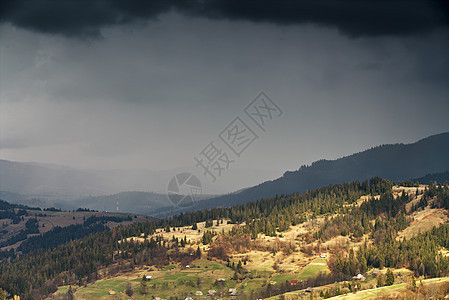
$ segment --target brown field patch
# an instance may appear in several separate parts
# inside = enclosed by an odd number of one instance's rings
[[[404,237],[408,239],[420,233],[421,232],[425,232],[430,230],[434,227],[448,222],[449,218],[446,211],[443,209],[426,209],[414,213],[412,215],[414,219],[411,224],[407,228],[402,231],[398,233],[398,238],[402,239]]]

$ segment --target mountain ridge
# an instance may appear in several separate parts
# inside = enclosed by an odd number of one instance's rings
[[[197,204],[188,210],[195,210],[209,208],[217,206],[228,206],[245,203],[282,194],[299,193],[331,184],[336,184],[356,180],[362,181],[376,176],[396,181],[422,177],[428,174],[445,172],[449,170],[449,131],[421,139],[413,143],[406,144],[402,143],[381,145],[334,160],[317,160],[309,166],[303,166],[295,171],[286,171],[283,176],[271,181],[266,181],[260,184],[246,189],[239,193],[221,196]]]
[[[50,172],[50,176],[44,179],[44,185],[33,185],[33,174],[23,170],[32,170],[44,165],[37,163],[33,163],[30,169],[25,169],[26,164],[18,163],[20,168],[14,172],[11,178],[6,176],[5,166],[13,165],[14,162],[0,160],[0,190],[7,200],[16,201],[22,195],[26,194],[12,187],[20,185],[25,186],[29,183],[31,192],[36,186],[41,190],[46,188],[55,193],[53,198],[46,198],[51,202],[46,206],[60,206],[62,198],[50,186],[68,182],[73,193],[79,192],[79,197],[73,197],[71,201],[65,201],[69,206],[61,208],[70,209],[81,207],[99,210],[105,209],[111,211],[116,209],[116,200],[122,201],[121,211],[140,213],[144,205],[148,214],[156,213],[160,216],[201,209],[239,204],[283,194],[298,193],[328,185],[357,180],[362,181],[376,176],[396,181],[401,181],[424,177],[429,174],[446,173],[449,169],[449,131],[421,139],[413,143],[406,144],[402,143],[379,145],[363,151],[332,160],[322,159],[314,162],[308,166],[302,166],[297,170],[284,172],[283,176],[235,192],[201,201],[192,206],[185,208],[176,208],[170,204],[165,194],[152,192],[143,192],[136,189],[127,189],[121,190],[116,186],[117,191],[100,192],[102,187],[108,188],[111,184],[103,180],[95,181],[97,174],[83,171],[87,178],[72,175],[78,170],[68,167],[50,166],[54,169],[64,170],[63,174]],[[31,201],[19,201],[23,204],[39,206],[40,197],[34,195]],[[50,183],[49,187],[44,186],[46,181]],[[89,190],[96,192],[90,195]]]

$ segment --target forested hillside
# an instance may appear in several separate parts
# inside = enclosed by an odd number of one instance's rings
[[[443,222],[447,223],[447,211],[449,207],[449,186],[415,186],[411,182],[402,187],[394,186],[393,182],[376,177],[368,181],[332,185],[303,193],[295,193],[226,208],[218,208],[183,214],[165,219],[122,225],[67,242],[51,249],[29,247],[40,243],[31,243],[21,250],[30,253],[5,260],[0,265],[0,287],[12,295],[38,298],[56,291],[58,286],[89,286],[100,280],[106,280],[124,272],[135,272],[147,266],[153,266],[161,270],[166,266],[185,266],[193,263],[202,257],[220,263],[235,274],[227,278],[237,286],[257,279],[249,277],[259,273],[258,278],[275,281],[279,278],[294,278],[295,271],[285,273],[283,262],[294,257],[289,267],[301,271],[320,250],[329,253],[329,258],[324,260],[327,264],[328,275],[322,275],[318,281],[308,281],[309,285],[317,286],[332,282],[346,279],[374,268],[406,268],[417,276],[438,277],[449,275],[449,260],[444,251],[449,248],[449,225],[445,224],[404,237],[403,233],[408,229],[421,224],[420,213],[440,214]],[[257,283],[251,293],[255,297],[267,297],[299,288],[299,286],[276,285],[267,290],[266,283]],[[256,253],[272,253],[275,262],[262,272],[255,264],[252,274],[250,267],[257,258]],[[153,294],[163,293],[164,282],[160,282],[162,291],[155,283]],[[44,234],[40,239],[46,243]],[[337,242],[340,238],[347,242]]]
[[[61,211],[60,209],[52,208],[41,209],[23,205],[13,204],[0,200],[0,259],[4,258],[13,257],[20,253],[26,253],[40,248],[49,249],[54,248],[69,241],[78,239],[93,233],[100,232],[121,224],[129,224],[133,222],[148,220],[150,217],[140,215],[102,212],[86,209],[78,209],[75,211]]]

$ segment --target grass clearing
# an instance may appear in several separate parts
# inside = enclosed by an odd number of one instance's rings
[[[277,275],[272,278],[272,280],[278,283],[294,280],[304,280],[315,277],[322,273],[330,273],[329,269],[327,265],[327,260],[324,258],[315,258],[300,271],[296,273],[286,273]]]
[[[327,260],[324,258],[316,258],[305,267],[303,269],[301,273],[300,274],[300,278],[298,279],[302,280],[318,276],[321,273],[326,273],[326,274],[330,272],[328,267],[327,264]]]
[[[196,291],[202,291],[205,296],[209,289],[213,289],[224,292],[232,287],[236,287],[237,283],[231,279],[235,271],[216,261],[198,260],[188,269],[184,268],[179,265],[169,265],[159,270],[138,269],[133,272],[119,275],[113,278],[99,280],[94,283],[84,287],[76,287],[75,295],[76,299],[129,299],[124,293],[129,282],[134,292],[133,299],[151,299],[153,296],[168,299],[172,296],[176,296],[180,298],[190,295],[194,295]],[[147,282],[147,294],[143,295],[141,293],[142,288],[141,284],[141,280],[144,275],[150,275],[154,278]],[[247,280],[243,288],[252,289],[258,287],[258,280],[251,281]],[[68,287],[59,287],[57,295],[66,294]],[[214,285],[215,281],[220,278],[224,278],[225,282]],[[114,291],[115,295],[109,295],[109,291]]]

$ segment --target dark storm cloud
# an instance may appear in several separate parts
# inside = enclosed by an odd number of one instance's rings
[[[17,0],[5,0],[1,2],[0,13],[0,18],[1,22],[8,22],[16,26],[34,31],[47,33],[60,34],[68,36],[98,36],[102,27],[110,25],[124,24],[140,20],[150,19],[168,10],[171,6],[168,1],[136,1],[102,0],[95,1],[85,0]]]
[[[267,22],[286,25],[293,24],[312,24],[336,28],[346,35],[355,37],[364,36],[400,35],[424,32],[441,27],[448,27],[449,21],[449,6],[447,0],[387,0],[369,1],[351,0],[345,1],[329,0],[287,1],[271,0],[198,0],[194,1],[172,0],[155,0],[151,1],[139,0],[130,1],[110,0],[99,0],[95,1],[85,0],[2,0],[0,10],[0,21],[33,31],[70,36],[99,36],[102,28],[107,26],[132,23],[157,18],[160,14],[170,11],[176,11],[183,14],[214,19],[243,20],[255,22]]]

